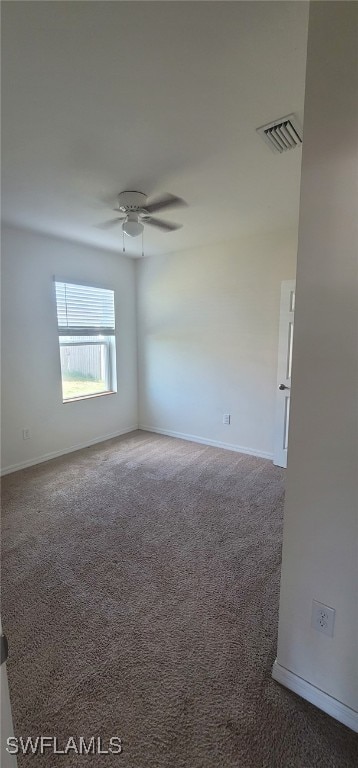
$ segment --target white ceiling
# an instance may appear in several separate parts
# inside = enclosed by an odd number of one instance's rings
[[[145,253],[166,253],[258,232],[297,225],[301,149],[275,156],[255,132],[256,127],[294,111],[303,118],[308,2],[24,2],[2,2],[3,66],[2,107],[2,131],[3,219],[11,224],[114,250],[121,250],[121,227],[106,232],[95,226],[112,215],[110,200],[123,189],[137,189],[153,197],[168,192],[184,197],[190,207],[157,215],[184,224],[181,230],[167,234],[146,227]],[[139,238],[127,242],[129,254],[140,255]]]

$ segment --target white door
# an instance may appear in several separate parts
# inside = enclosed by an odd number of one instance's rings
[[[283,467],[287,467],[290,400],[292,355],[295,299],[295,281],[282,281],[281,292],[278,357],[278,368],[276,402],[275,424],[274,437],[274,464]]]
[[[1,764],[3,768],[16,768],[17,762],[15,755],[10,754],[6,749],[8,737],[14,735],[12,719],[11,706],[10,702],[8,684],[6,666],[6,661],[2,660],[0,671],[1,718]],[[1,617],[0,620],[0,634],[2,633],[1,622]]]

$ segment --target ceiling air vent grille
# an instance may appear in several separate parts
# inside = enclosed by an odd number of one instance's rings
[[[285,117],[258,128],[257,131],[268,145],[273,152],[280,153],[294,148],[302,144],[302,129],[295,115],[292,114]]]

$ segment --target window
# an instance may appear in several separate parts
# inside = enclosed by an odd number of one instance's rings
[[[55,283],[63,397],[64,402],[72,400],[91,397],[116,391],[115,327],[114,292],[110,290],[56,281]]]

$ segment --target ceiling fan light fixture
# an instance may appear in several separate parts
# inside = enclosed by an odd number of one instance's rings
[[[138,216],[135,214],[128,214],[126,221],[122,225],[123,232],[127,235],[131,237],[137,237],[142,233],[144,229],[144,225],[138,220]]]
[[[165,210],[169,208],[187,205],[183,199],[171,194],[167,194],[151,202],[147,203],[147,197],[144,193],[132,191],[124,191],[119,193],[117,205],[114,209],[116,212],[122,214],[121,216],[102,223],[96,226],[102,229],[110,229],[115,226],[121,224],[123,239],[125,235],[133,238],[143,234],[144,229],[144,225],[149,225],[164,232],[172,232],[178,230],[183,225],[160,219],[151,215],[159,210]]]

